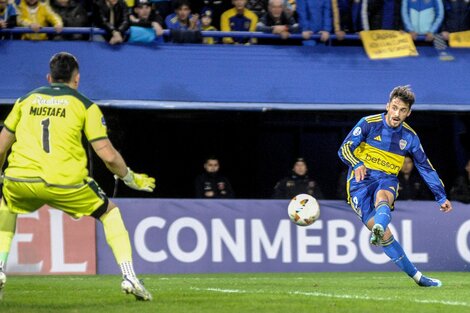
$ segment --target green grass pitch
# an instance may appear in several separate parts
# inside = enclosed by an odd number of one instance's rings
[[[452,272],[426,273],[443,281],[443,288],[420,288],[410,279],[400,272],[391,273],[273,273],[239,274],[143,275],[146,287],[153,293],[154,302],[136,302],[133,296],[120,293],[120,277],[111,275],[83,276],[9,276],[0,307],[0,313],[15,312],[147,312],[212,312],[217,313],[238,312],[330,312],[428,312],[470,312],[470,272]]]

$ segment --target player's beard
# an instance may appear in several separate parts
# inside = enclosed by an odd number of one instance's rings
[[[404,120],[399,117],[393,117],[389,115],[387,115],[387,119],[388,123],[387,123],[390,127],[395,128],[400,126]]]

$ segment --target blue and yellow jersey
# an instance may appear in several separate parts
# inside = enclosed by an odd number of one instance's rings
[[[186,24],[181,23],[176,14],[177,13],[172,13],[165,18],[165,23],[168,29],[173,30],[171,29],[180,30],[189,30],[190,22],[191,18],[192,20],[193,15],[189,15]],[[200,25],[200,21],[197,22],[198,29]]]
[[[28,181],[44,181],[52,185],[72,186],[82,184],[88,174],[86,153],[82,143],[82,131],[90,142],[101,139],[107,138],[107,128],[102,113],[98,106],[75,90],[63,84],[52,84],[51,86],[41,87],[18,99],[4,123],[6,128],[11,132],[15,134],[16,140],[13,145],[8,160],[8,167],[5,171],[5,176]]]
[[[435,196],[436,200],[441,204],[446,200],[446,196],[443,184],[424,151],[417,134],[409,125],[404,122],[398,128],[393,128],[387,125],[385,119],[385,113],[365,117],[361,119],[348,135],[342,144],[338,152],[339,156],[343,162],[349,166],[352,171],[363,164],[368,170],[368,175],[379,178],[385,175],[396,177],[403,165],[405,156],[410,155],[413,159],[416,167],[423,178]]]
[[[258,18],[256,14],[250,10],[244,8],[243,14],[239,14],[235,7],[224,12],[221,17],[221,31],[248,31],[252,32],[256,31],[256,26],[258,22]],[[241,43],[245,43],[249,41],[247,38],[223,38],[223,43],[235,43],[233,42]],[[251,41],[251,43],[256,43],[256,39],[254,37]]]

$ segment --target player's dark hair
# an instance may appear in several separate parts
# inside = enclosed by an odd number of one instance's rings
[[[209,155],[211,156],[206,157],[204,161],[204,165],[205,164],[209,161],[211,160],[215,160],[219,162],[219,158],[218,157],[214,155]]]
[[[410,109],[412,109],[411,108],[415,101],[415,96],[412,90],[411,89],[410,85],[405,85],[407,86],[398,86],[394,88],[390,94],[389,101],[390,102],[395,98],[397,98],[408,104]]]
[[[79,67],[77,59],[71,54],[66,52],[60,52],[54,55],[53,55],[49,63],[50,70],[50,74],[53,82],[64,83],[68,83],[71,81],[73,73],[76,71],[79,72]]]
[[[173,4],[173,8],[174,10],[179,9],[183,6],[187,6],[187,7],[191,8],[191,4],[190,4],[189,0],[177,0],[179,1],[174,1]]]

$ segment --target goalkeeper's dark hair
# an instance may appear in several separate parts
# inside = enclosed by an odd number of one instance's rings
[[[77,59],[71,54],[66,52],[60,52],[54,55],[53,55],[49,63],[50,70],[50,74],[53,82],[60,83],[68,83],[70,82],[75,71],[79,72],[79,67]]]
[[[404,86],[398,86],[394,88],[390,94],[389,101],[390,102],[395,98],[397,98],[408,104],[410,109],[412,109],[411,108],[415,101],[415,97],[414,93],[411,89],[410,85],[406,85]]]

